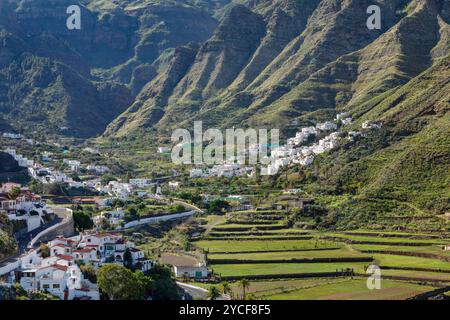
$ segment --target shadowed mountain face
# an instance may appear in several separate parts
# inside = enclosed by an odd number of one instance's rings
[[[81,9],[81,30],[70,30],[66,27],[67,9],[74,2],[70,0],[8,0],[0,3],[0,111],[2,118],[19,131],[29,130],[78,137],[92,137],[105,132],[106,136],[129,136],[152,127],[165,136],[178,126],[190,127],[193,121],[201,119],[205,125],[222,127],[241,126],[275,126],[287,132],[291,123],[309,112],[324,109],[354,110],[376,96],[406,83],[449,54],[449,2],[441,0],[274,0],[249,0],[237,5],[228,0],[187,1],[125,0],[116,1],[86,0],[77,2]],[[366,27],[367,7],[374,4],[381,6],[382,30],[370,30]]]
[[[210,39],[203,43],[190,64],[178,55],[171,55],[171,64],[184,64],[184,73],[177,74],[171,90],[164,90],[164,98],[156,103],[152,97],[145,102],[146,91],[156,89],[150,84],[144,88],[137,101],[124,113],[107,127],[106,135],[119,137],[152,127],[167,136],[176,127],[190,128],[194,120],[203,120],[204,125],[220,127],[245,126],[264,127],[276,127],[286,131],[292,122],[309,112],[324,109],[355,110],[362,104],[378,95],[404,84],[428,69],[439,60],[448,58],[449,46],[448,2],[437,0],[354,1],[318,0],[313,1],[291,0],[266,1],[262,0],[252,0],[241,5],[229,6],[221,11],[222,19]],[[382,30],[370,30],[366,27],[367,9],[372,3],[381,7]],[[167,67],[158,77],[168,77],[173,70]]]
[[[189,1],[172,1],[166,4],[158,1],[98,1],[75,1],[81,9],[81,30],[69,30],[66,26],[67,8],[75,2],[68,0],[7,0],[0,3],[0,115],[17,130],[60,134],[77,137],[91,137],[102,133],[108,124],[129,107],[143,87],[165,68],[177,47],[191,43],[202,43],[211,36],[218,23],[213,16],[215,10],[226,4],[226,1],[213,1],[199,2],[195,5],[189,5]]]
[[[347,111],[354,119],[352,130],[358,130],[365,120],[383,121],[382,135],[373,144],[359,146],[356,153],[342,148],[339,154],[326,155],[330,174],[317,179],[347,192],[395,196],[401,200],[415,201],[421,208],[433,208],[442,213],[448,208],[450,100],[450,0],[252,0],[242,1],[220,0],[115,0],[5,0],[0,2],[0,129],[88,138],[103,134],[104,139],[140,139],[147,134],[152,137],[167,138],[175,128],[191,129],[194,121],[203,120],[203,128],[260,127],[281,129],[287,135],[299,130],[297,123],[315,122],[318,115]],[[74,2],[81,7],[81,30],[67,30],[67,7]],[[381,30],[369,30],[366,25],[369,5],[378,5],[381,10]]]
[[[193,129],[193,121],[202,120],[204,131],[208,127],[230,128],[234,126],[278,128],[288,135],[299,129],[297,123],[314,122],[324,114],[347,111],[354,119],[354,123],[348,130],[361,130],[361,124],[366,120],[383,122],[383,128],[378,134],[353,149],[343,148],[334,153],[325,155],[306,176],[314,176],[316,181],[338,194],[342,192],[370,198],[387,198],[414,203],[417,207],[432,212],[443,213],[449,210],[448,191],[450,152],[450,95],[450,47],[449,2],[438,0],[395,0],[391,1],[347,0],[276,1],[252,0],[241,5],[229,6],[220,12],[220,23],[210,38],[198,47],[184,47],[171,57],[168,67],[143,89],[131,107],[108,126],[104,136],[118,138],[138,136],[150,129],[152,133],[168,137],[175,128]],[[366,26],[368,5],[376,4],[381,8],[382,30],[369,30]]]
[[[6,153],[2,152],[0,152],[0,174],[2,173],[13,172],[17,172],[23,169],[19,167],[17,161],[15,161],[13,157]]]

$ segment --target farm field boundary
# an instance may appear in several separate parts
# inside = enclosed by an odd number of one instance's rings
[[[322,263],[345,262],[372,262],[374,259],[371,257],[344,257],[340,258],[311,258],[299,259],[295,258],[289,259],[269,259],[263,260],[241,259],[208,259],[208,262],[212,264],[256,264],[279,263]]]
[[[263,250],[243,251],[225,251],[221,252],[217,251],[218,252],[213,252],[213,254],[242,254],[263,253],[267,253],[288,252],[302,252],[319,251],[338,250],[342,248],[336,247],[331,247],[329,248],[321,248],[301,249],[293,249],[273,250]]]
[[[352,271],[346,272],[330,272],[308,273],[303,273],[281,274],[254,275],[232,276],[221,276],[221,279],[224,280],[235,281],[243,279],[252,280],[265,280],[288,279],[292,279],[315,278],[338,278],[342,277],[344,278],[348,277],[352,277],[356,274]]]
[[[425,258],[439,259],[440,260],[450,262],[450,257],[447,257],[436,254],[430,253],[413,252],[405,251],[401,251],[381,250],[357,250],[362,253],[373,254],[388,254],[392,255],[411,256]]]

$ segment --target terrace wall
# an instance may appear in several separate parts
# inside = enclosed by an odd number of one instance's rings
[[[294,259],[296,258],[290,259],[269,259],[263,260],[229,259],[208,259],[209,264],[254,264],[277,263],[329,263],[352,262],[373,262],[373,257],[343,257],[341,258],[318,258]]]
[[[54,209],[55,213],[59,210],[63,213],[62,210],[65,210],[65,218],[59,223],[44,230],[34,237],[30,243],[29,248],[33,247],[37,244],[41,242],[46,242],[51,240],[61,235],[67,237],[73,236],[75,233],[74,227],[73,212],[69,209]]]

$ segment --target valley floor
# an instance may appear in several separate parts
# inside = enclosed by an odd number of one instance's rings
[[[323,232],[290,228],[283,224],[288,220],[284,212],[275,210],[270,212],[259,211],[234,213],[223,222],[209,229],[209,232],[193,244],[207,254],[208,265],[220,281],[230,281],[233,296],[238,299],[243,297],[242,279],[249,280],[249,285],[246,289],[246,298],[257,299],[283,299],[304,300],[317,299],[336,300],[357,299],[382,300],[391,299],[396,300],[411,299],[423,294],[439,289],[450,291],[450,251],[444,251],[445,246],[450,244],[450,237],[444,234],[392,232],[361,230],[349,232]],[[381,273],[381,289],[370,290],[367,285],[369,276],[366,272],[369,265],[379,266]],[[197,282],[196,285],[208,288],[219,283]],[[259,221],[253,225],[247,221],[250,217]],[[267,226],[274,226],[273,231]]]

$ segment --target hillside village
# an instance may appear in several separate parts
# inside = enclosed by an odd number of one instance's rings
[[[287,138],[287,144],[270,149],[270,156],[265,156],[265,161],[272,163],[266,167],[261,168],[261,175],[272,175],[276,174],[284,167],[295,164],[305,167],[309,166],[314,162],[315,156],[337,149],[345,141],[352,142],[359,136],[363,135],[365,131],[379,129],[382,125],[381,123],[368,121],[363,122],[362,126],[362,131],[346,131],[344,127],[350,125],[353,119],[346,113],[339,113],[334,120],[316,124],[316,126],[304,127],[296,133],[295,137]],[[217,164],[209,168],[194,168],[190,170],[190,178],[225,177],[230,178],[234,176],[253,176],[255,168],[243,165],[234,157],[226,160],[224,164]],[[257,145],[250,145],[246,151],[248,155],[252,154],[257,155],[264,146],[256,144]],[[327,134],[322,138],[317,140],[317,136]],[[311,140],[318,141],[311,143]]]
[[[208,291],[230,281],[232,289],[218,296],[224,299],[249,299],[270,297],[286,290],[253,291],[248,295],[238,286],[249,278],[257,286],[269,287],[275,282],[284,285],[298,282],[300,286],[309,285],[309,281],[323,285],[339,288],[339,281],[350,281],[355,285],[361,282],[358,276],[366,271],[368,265],[382,258],[382,264],[391,261],[384,251],[371,254],[371,246],[386,241],[395,246],[396,237],[386,233],[380,238],[367,232],[349,234],[337,232],[327,234],[310,226],[317,223],[320,206],[299,187],[286,187],[267,200],[251,202],[252,195],[240,194],[216,194],[214,182],[226,177],[227,181],[240,177],[254,179],[254,167],[241,166],[234,161],[209,168],[194,168],[169,174],[162,182],[155,179],[134,177],[124,181],[120,179],[104,182],[102,177],[112,171],[105,166],[45,151],[32,161],[19,154],[11,147],[3,150],[26,169],[32,180],[47,185],[58,183],[67,187],[92,191],[96,196],[82,197],[68,197],[76,208],[93,207],[95,214],[90,216],[92,227],[69,236],[55,235],[48,240],[36,242],[25,250],[12,265],[0,265],[0,274],[6,286],[20,285],[29,294],[44,292],[62,300],[83,299],[97,300],[105,297],[100,287],[86,270],[86,265],[97,272],[106,266],[113,265],[148,274],[164,265],[170,266],[172,281],[178,281],[179,288],[193,288],[202,299],[208,298]],[[319,122],[314,126],[300,127],[295,136],[287,140],[287,144],[271,150],[273,164],[267,168],[267,174],[274,174],[296,166],[307,167],[322,159],[320,155],[345,145],[350,147],[361,138],[382,127],[382,123],[365,121],[358,132],[346,129],[353,121],[347,114],[338,114],[333,121]],[[55,217],[54,206],[22,185],[10,182],[1,185],[1,213],[11,221],[21,221],[27,232],[46,227]],[[448,244],[446,239],[437,239],[430,235],[423,235],[424,241],[405,234],[399,234],[405,241],[397,244],[415,243],[429,254],[446,256]],[[182,240],[169,238],[142,240],[149,235],[141,233],[150,225],[172,221],[171,230],[184,229]],[[151,215],[130,215],[130,208],[146,201],[162,204],[165,212]],[[392,285],[400,286],[409,296],[435,288],[417,284],[416,277],[410,277],[410,290],[403,283],[393,280]],[[186,191],[190,183],[197,183],[195,178],[212,178],[196,199]],[[179,200],[185,206],[183,212],[169,212],[169,204]],[[89,179],[74,180],[71,175],[81,171],[89,172]],[[63,170],[54,169],[54,156],[66,166]],[[416,264],[412,260],[399,266],[398,270]],[[250,147],[249,152],[258,152],[260,145]],[[432,274],[439,271],[429,269],[431,280],[437,281]],[[153,245],[158,242],[163,249],[153,249]],[[363,236],[368,237],[370,244],[364,244]],[[311,274],[320,276],[308,281]],[[299,290],[296,283],[291,291]],[[353,249],[342,244],[347,241]],[[162,154],[169,151],[161,147]]]
[[[107,233],[92,233],[66,238],[58,236],[47,244],[49,256],[44,256],[41,248],[30,251],[20,258],[20,267],[14,271],[9,281],[18,282],[27,291],[46,291],[63,300],[71,300],[79,298],[96,300],[100,298],[98,287],[83,276],[79,264],[89,264],[97,268],[106,263],[111,263],[123,266],[128,264],[137,268],[144,272],[153,267],[154,262],[145,259],[142,251],[135,248],[134,244],[124,239],[120,235]]]
[[[138,224],[126,223],[127,213],[123,208],[117,207],[112,210],[111,206],[114,201],[126,201],[132,197],[137,196],[143,199],[166,199],[159,184],[152,179],[142,178],[131,178],[126,182],[113,180],[103,184],[101,177],[111,171],[107,166],[92,163],[83,164],[81,160],[62,158],[65,170],[55,169],[52,165],[55,155],[49,151],[41,153],[38,160],[29,160],[10,147],[4,149],[21,167],[25,167],[33,180],[43,184],[62,184],[69,188],[89,190],[97,194],[94,205],[103,210],[92,218],[93,229],[72,237],[57,236],[43,247],[48,249],[47,255],[42,248],[32,248],[20,257],[17,267],[11,272],[4,274],[10,283],[18,282],[28,292],[45,291],[61,299],[100,299],[98,286],[85,278],[80,266],[87,264],[97,269],[106,264],[127,265],[136,270],[146,272],[156,265],[156,261],[147,258],[143,251],[136,248],[135,244],[114,231],[104,231],[105,224],[111,230],[142,224],[170,219],[170,215],[139,220]],[[295,136],[287,140],[287,144],[270,150],[272,164],[265,169],[264,174],[272,175],[278,173],[281,168],[295,165],[308,166],[312,164],[316,156],[338,148],[344,140],[351,142],[366,131],[379,128],[381,124],[365,122],[361,132],[352,131],[346,132],[343,127],[352,123],[352,118],[345,113],[338,114],[334,121],[319,123],[315,126],[301,128]],[[38,196],[19,184],[7,183],[2,186],[1,211],[11,221],[19,220],[26,222],[28,232],[41,228],[54,218],[52,209]],[[209,169],[201,168],[193,168],[189,173],[190,178],[221,177],[229,178],[242,176],[251,178],[254,174],[254,167],[241,166],[235,159],[230,159],[226,164],[216,165]],[[161,260],[172,265],[175,278],[209,278],[211,274],[206,262],[187,262],[182,259],[165,258]],[[241,195],[230,195],[227,199],[236,203],[228,209],[232,212],[243,210],[253,210],[254,206],[244,202]],[[75,181],[71,175],[79,173],[81,169],[98,177],[93,179]],[[167,187],[172,190],[180,189],[180,182],[176,180],[168,180]],[[284,190],[285,195],[301,194],[302,190],[293,188]],[[174,218],[191,217],[194,211],[177,214],[173,214]],[[6,139],[26,139],[23,135],[5,134]],[[261,146],[253,144],[247,152],[258,152]],[[100,154],[98,150],[91,148],[84,148],[87,153]],[[13,201],[9,195],[13,189],[19,192]],[[205,203],[213,201],[208,194],[202,194]],[[158,152],[166,153],[170,150],[166,147],[160,147]],[[28,138],[28,143],[32,144],[36,142]]]
[[[0,214],[6,215],[10,221],[24,222],[27,232],[31,232],[47,222],[47,221],[53,214],[52,209],[46,206],[45,202],[42,201],[40,197],[32,193],[26,188],[21,188],[21,184],[9,183],[2,184],[0,191]],[[16,191],[17,193],[13,198],[9,197],[12,191]]]

